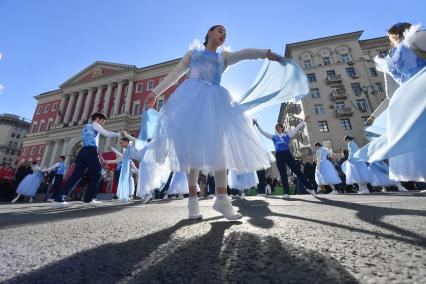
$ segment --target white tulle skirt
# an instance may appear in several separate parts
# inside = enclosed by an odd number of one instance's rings
[[[389,169],[387,165],[382,162],[378,162],[380,163],[374,163],[370,164],[368,168],[371,174],[372,179],[371,180],[371,184],[374,186],[392,186],[397,185],[398,182],[389,178]]]
[[[198,79],[188,79],[180,85],[167,102],[161,111],[159,116],[157,129],[153,143],[153,156],[150,151],[147,159],[154,159],[160,163],[167,162],[171,170],[175,172],[187,172],[191,169],[200,169],[205,173],[228,169],[233,169],[244,172],[256,171],[256,170],[270,167],[270,157],[253,125],[238,106],[232,103],[231,97],[227,90],[220,85]]]
[[[349,162],[347,159],[342,165],[342,171],[345,173],[346,177],[346,184],[364,184],[371,183],[372,181],[372,176],[368,168],[367,164],[363,161]]]
[[[167,180],[168,174],[169,176],[169,171],[163,167],[155,163],[141,162],[139,165],[139,171],[137,188],[136,195],[139,197],[144,197],[152,193],[155,189],[159,189]]]
[[[315,173],[315,179],[317,184],[320,185],[327,185],[338,184],[342,182],[337,172],[332,163],[328,160],[322,160],[320,163],[320,168]]]
[[[40,186],[43,179],[43,176],[41,172],[36,172],[38,173],[31,174],[26,176],[21,182],[18,186],[16,192],[21,195],[31,197],[35,197],[36,194]]]
[[[259,183],[258,177],[256,172],[242,173],[235,172],[234,170],[230,170],[228,173],[228,184],[231,189],[237,189],[241,191],[245,189],[249,189],[255,186]]]

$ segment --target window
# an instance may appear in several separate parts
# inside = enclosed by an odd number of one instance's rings
[[[9,147],[12,147],[13,143],[12,141],[9,141]]]
[[[136,86],[136,93],[142,92],[143,90],[143,84],[140,82],[138,82]]]
[[[40,133],[42,131],[44,131],[44,127],[45,121],[41,121],[39,128]]]
[[[326,70],[327,77],[334,76],[336,76],[336,74],[335,70],[328,70],[327,72]]]
[[[343,109],[345,107],[345,103],[341,101],[335,103],[335,108],[338,109]]]
[[[18,143],[16,142],[14,142],[14,147],[17,148],[18,147]]]
[[[157,102],[157,109],[159,112],[164,104],[164,98],[160,98]]]
[[[380,82],[376,82],[378,83],[375,83],[376,88],[378,92],[384,92],[384,89],[381,83]]]
[[[37,107],[37,109],[36,114],[40,114],[42,107],[43,106],[41,106]]]
[[[343,129],[347,130],[351,130],[352,128],[351,124],[349,119],[340,119],[340,124]]]
[[[35,133],[37,130],[37,125],[36,121],[33,125],[31,133]]]
[[[28,152],[28,148],[24,148],[23,155],[23,156],[27,156]]]
[[[53,120],[51,119],[49,119],[48,122],[46,129],[47,130],[45,131],[50,130],[51,126],[53,122]]]
[[[36,146],[33,146],[31,149],[30,155],[34,155],[36,151]]]
[[[53,104],[52,107],[52,111],[56,111],[57,109],[58,103],[57,102]]]
[[[44,150],[44,146],[40,146],[38,153],[38,154],[42,155]]]
[[[383,50],[379,51],[379,56],[380,58],[384,58],[388,55],[388,51],[386,50]]]
[[[133,115],[137,115],[141,114],[139,112],[140,103],[139,102],[135,102],[133,106]]]
[[[153,80],[149,80],[147,83],[147,90],[151,90],[154,89],[154,81]]]
[[[50,104],[46,104],[46,105],[44,109],[44,113],[47,113],[50,109]]]
[[[304,68],[311,68],[312,66],[312,62],[309,58],[308,60],[303,60]]]
[[[352,61],[350,55],[346,53],[347,54],[341,54],[340,57],[342,62],[346,63]]]
[[[356,100],[356,102],[357,106],[360,111],[366,111],[368,107],[367,101],[364,99],[360,99]]]
[[[320,98],[320,92],[318,88],[314,88],[312,89],[311,90],[311,94],[312,98]]]
[[[329,130],[328,126],[327,121],[318,121],[319,131],[322,132],[329,132]]]
[[[364,126],[369,118],[369,116],[363,116],[362,119],[364,124]]]
[[[316,78],[315,73],[309,73],[308,75],[307,73],[308,82],[311,83],[316,82]]]
[[[315,107],[314,108],[317,115],[321,115],[325,114],[325,109],[323,105],[324,104],[317,104],[313,106]]]
[[[159,81],[161,84],[164,80],[164,77],[162,79],[161,77]]]
[[[369,70],[371,74],[372,77],[377,77],[378,75],[376,68],[369,68]]]
[[[355,95],[361,95],[362,91],[360,83],[352,83],[351,85],[352,91],[353,91]]]
[[[20,138],[20,134],[17,134],[16,137],[18,140]]]
[[[332,61],[330,57],[323,57],[322,59],[323,65],[331,65],[332,63]]]
[[[358,78],[358,76],[354,68],[355,67],[348,67],[350,68],[346,68],[346,72],[349,77],[354,78]]]
[[[12,132],[11,137],[15,137],[15,133],[13,133]]]

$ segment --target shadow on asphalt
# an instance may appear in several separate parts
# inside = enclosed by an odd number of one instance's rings
[[[199,221],[181,221],[171,227],[146,236],[141,238],[121,243],[112,243],[81,252],[31,272],[17,276],[3,283],[162,283],[357,283],[354,277],[340,265],[338,261],[331,257],[288,244],[283,244],[277,238],[233,230],[232,227],[240,226],[241,222],[216,221],[217,217]],[[210,230],[204,234],[196,238],[177,237],[173,235],[176,231],[190,229],[189,226],[210,226]]]
[[[381,219],[386,216],[394,216],[398,215],[413,216],[421,216],[426,217],[426,211],[422,210],[415,210],[395,208],[389,208],[365,204],[354,203],[327,199],[322,197],[316,197],[316,201],[312,201],[307,199],[300,199],[291,197],[290,201],[299,201],[319,205],[324,205],[338,207],[356,211],[356,216],[360,219],[382,229],[387,229],[395,234],[389,234],[375,230],[369,230],[332,222],[291,215],[284,214],[271,211],[267,202],[260,200],[235,200],[232,205],[239,207],[239,212],[244,216],[249,218],[248,222],[254,226],[266,229],[270,228],[274,226],[274,221],[265,217],[272,216],[282,217],[316,223],[324,225],[372,235],[399,241],[414,245],[426,247],[426,238],[420,235],[405,229],[385,222]],[[426,198],[423,194],[422,198]]]
[[[57,209],[53,209],[49,206],[41,206],[34,205],[23,207],[19,207],[20,210],[6,213],[0,213],[0,228],[15,227],[31,224],[40,224],[67,219],[77,219],[97,215],[110,214],[132,206],[138,206],[142,204],[141,202],[134,202],[126,204],[117,202],[117,203],[110,205],[104,205],[97,207],[82,208],[82,203],[73,203],[73,206],[69,208]],[[44,207],[45,208],[38,209],[40,207]],[[32,209],[37,209],[37,210],[30,210]]]

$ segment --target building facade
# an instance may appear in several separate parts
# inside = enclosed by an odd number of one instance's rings
[[[125,130],[134,135],[138,135],[139,131],[141,115],[145,106],[145,99],[152,89],[159,84],[162,80],[177,64],[179,59],[141,68],[132,65],[128,65],[97,61],[80,72],[59,86],[59,89],[41,94],[34,97],[37,101],[37,106],[31,123],[29,132],[24,139],[19,161],[39,161],[43,167],[53,164],[56,158],[61,155],[66,156],[66,163],[70,164],[81,146],[81,132],[83,125],[90,121],[91,114],[95,112],[102,112],[110,118],[105,128],[111,131]],[[110,151],[110,146],[117,146],[118,138],[110,138],[100,137],[99,144],[100,153]],[[171,87],[161,96],[156,100],[156,108],[160,109],[168,97],[185,78],[181,78],[176,84]]]
[[[347,135],[353,136],[361,147],[368,142],[363,133],[365,122],[372,113],[386,97],[385,90],[384,76],[376,71],[373,59],[376,55],[385,56],[390,48],[390,43],[386,37],[364,40],[360,40],[362,31],[288,44],[285,49],[285,56],[294,60],[303,68],[308,78],[311,93],[298,103],[288,103],[281,106],[278,122],[282,122],[287,130],[291,129],[301,121],[298,117],[309,112],[311,118],[302,132],[292,140],[292,147],[296,156],[304,158],[313,153],[314,143],[319,142],[331,149],[336,153],[340,153],[346,147],[342,138]]]
[[[22,145],[22,141],[25,135],[28,131],[30,126],[30,121],[24,118],[11,114],[1,114],[0,117],[0,165],[8,165],[16,168]]]

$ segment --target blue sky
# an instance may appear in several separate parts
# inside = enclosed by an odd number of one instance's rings
[[[131,64],[141,67],[181,57],[188,49],[188,45],[196,38],[202,39],[210,26],[220,23],[227,27],[227,44],[233,50],[249,47],[270,48],[283,55],[285,44],[304,40],[360,30],[364,30],[363,39],[384,36],[386,28],[393,23],[401,21],[426,23],[426,1],[303,1],[268,1],[232,0],[224,1],[196,1],[182,0],[178,1],[94,0],[0,0],[0,7],[0,86],[0,113],[12,113],[31,119],[36,105],[32,96],[55,89],[66,80],[97,60]],[[236,94],[244,92],[249,86],[261,65],[261,61],[242,63],[229,70],[223,77],[223,85]],[[260,122],[271,132],[278,115],[279,107],[272,107],[256,114]]]

